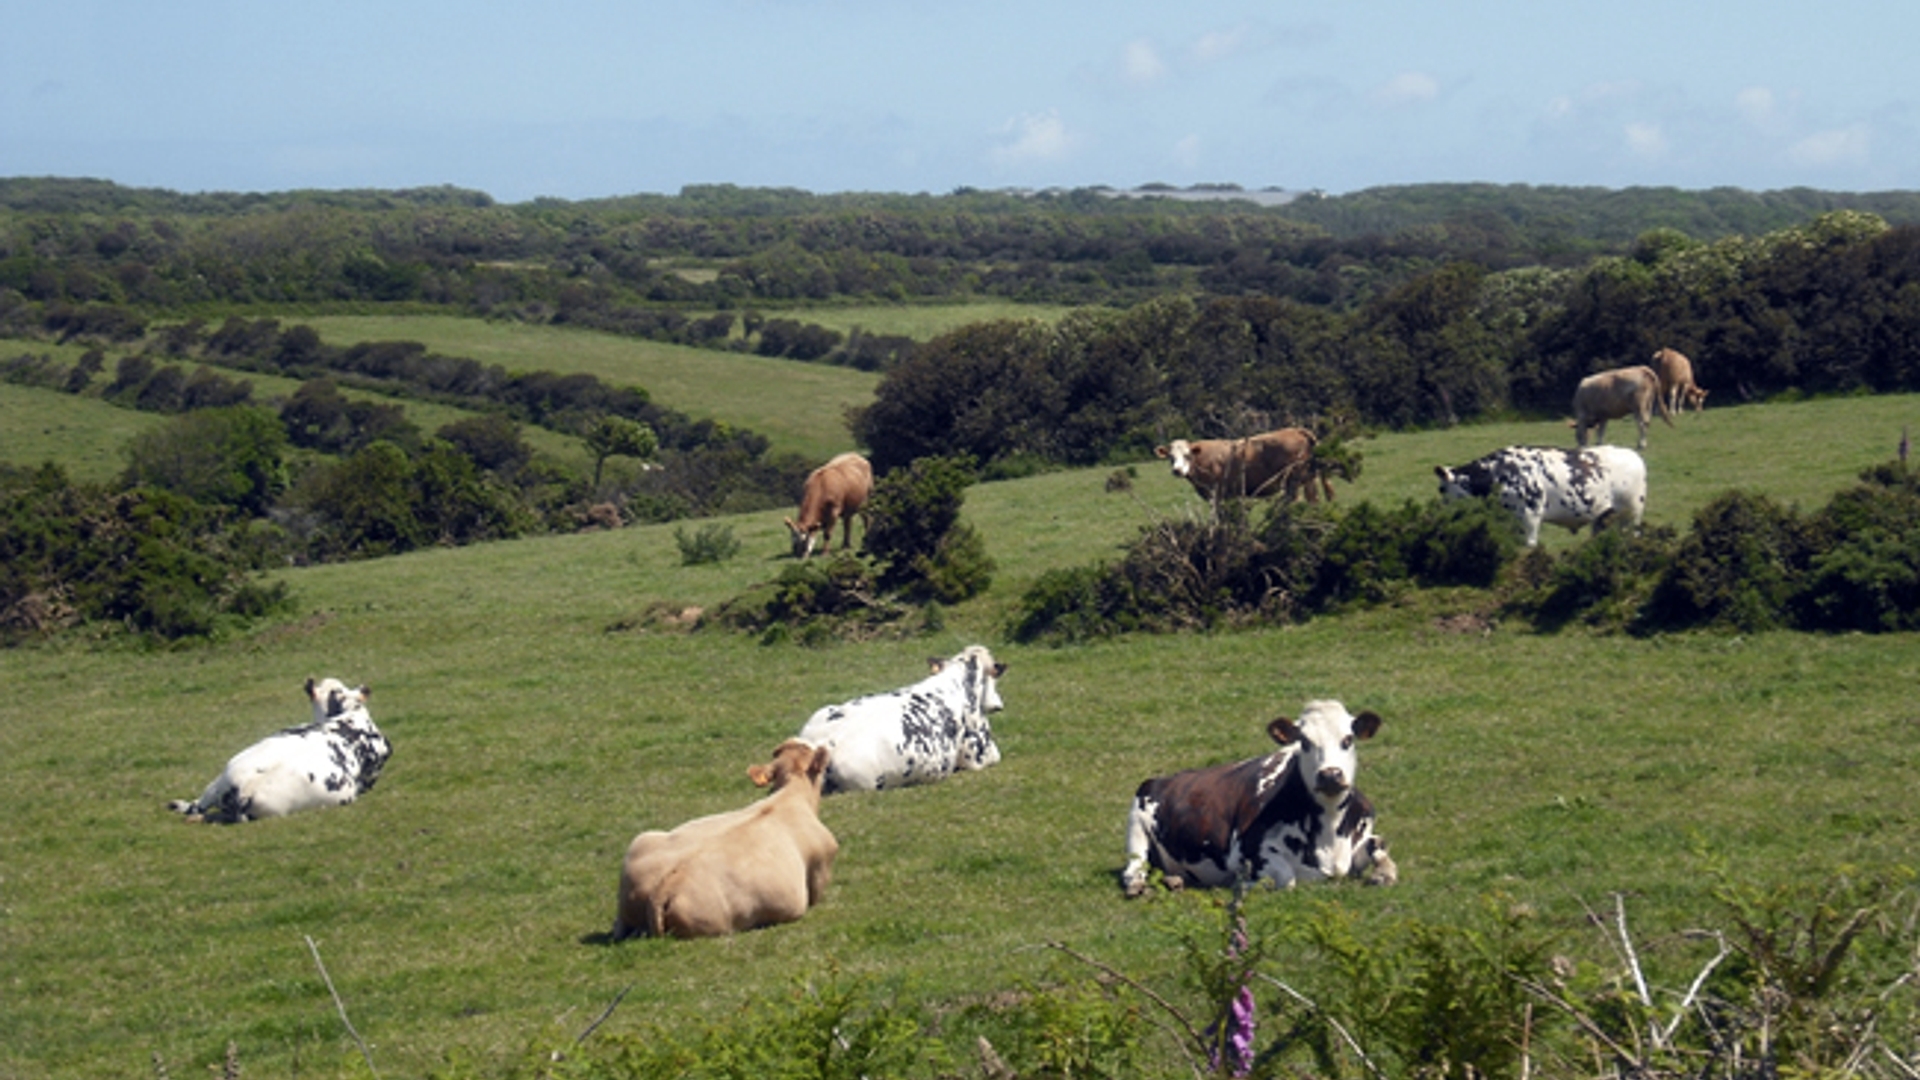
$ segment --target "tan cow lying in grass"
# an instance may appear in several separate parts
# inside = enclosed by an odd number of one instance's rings
[[[1284,490],[1289,501],[1300,498],[1303,492],[1309,501],[1316,501],[1320,493],[1314,483],[1313,452],[1318,440],[1310,430],[1295,427],[1279,429],[1241,439],[1192,441],[1179,439],[1155,448],[1156,456],[1170,461],[1172,475],[1186,479],[1207,500],[1268,496]],[[1330,480],[1319,478],[1328,499],[1334,498]]]
[[[786,518],[785,523],[790,531],[793,557],[805,560],[815,549],[815,534],[820,533],[826,549],[831,550],[831,533],[836,521],[843,523],[843,550],[850,549],[852,518],[862,508],[871,491],[872,475],[870,462],[858,453],[848,452],[835,457],[809,474],[804,486],[797,518]]]
[[[1573,398],[1574,423],[1578,447],[1588,446],[1588,431],[1593,428],[1595,444],[1604,440],[1606,424],[1610,420],[1632,415],[1637,419],[1639,432],[1637,450],[1646,449],[1648,425],[1655,410],[1670,427],[1674,425],[1662,395],[1660,377],[1649,367],[1643,365],[1614,369],[1589,376],[1581,381]]]
[[[773,789],[770,794],[745,808],[691,820],[671,831],[643,831],[629,846],[620,880],[617,915],[610,935],[615,942],[634,936],[708,937],[798,920],[825,895],[839,844],[817,817],[830,751],[792,738],[776,748],[771,764],[751,766],[748,773],[756,785]]]
[[[1683,354],[1671,348],[1662,348],[1652,355],[1652,365],[1659,377],[1668,412],[1675,413],[1690,405],[1696,413],[1701,411],[1709,391],[1699,387],[1695,382],[1691,361]]]

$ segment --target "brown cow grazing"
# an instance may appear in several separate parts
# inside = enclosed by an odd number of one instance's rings
[[[756,785],[772,788],[772,793],[747,807],[688,821],[670,832],[650,831],[637,835],[627,852],[620,882],[617,915],[610,934],[614,941],[642,935],[688,938],[714,936],[798,920],[824,896],[838,848],[837,840],[816,816],[831,751],[791,738],[776,748],[771,764],[751,766],[748,773]]]
[[[808,559],[815,549],[815,533],[821,534],[827,550],[831,550],[831,533],[836,520],[843,524],[843,550],[850,550],[852,519],[860,511],[871,491],[872,473],[869,461],[858,453],[849,452],[838,455],[809,474],[804,486],[798,519],[784,518],[791,535],[793,557]]]
[[[1660,378],[1652,368],[1643,365],[1614,369],[1586,377],[1577,387],[1573,402],[1577,444],[1582,448],[1588,445],[1588,429],[1595,429],[1594,440],[1596,444],[1604,440],[1606,424],[1610,420],[1632,415],[1638,420],[1639,430],[1637,449],[1645,450],[1650,419],[1655,410],[1670,427],[1674,425],[1661,392]]]
[[[1708,391],[1696,385],[1690,359],[1676,350],[1663,347],[1653,354],[1652,365],[1659,377],[1669,413],[1678,413],[1683,407],[1691,406],[1696,413],[1701,411]]]
[[[1155,448],[1156,456],[1170,461],[1172,475],[1187,479],[1201,496],[1211,501],[1223,498],[1268,496],[1284,489],[1289,502],[1300,498],[1303,492],[1308,501],[1317,501],[1320,493],[1314,482],[1317,477],[1329,501],[1334,497],[1330,480],[1314,469],[1313,451],[1318,439],[1310,430],[1295,427],[1279,429],[1241,439],[1193,441],[1178,439]]]

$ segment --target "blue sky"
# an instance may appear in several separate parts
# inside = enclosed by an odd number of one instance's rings
[[[1331,0],[1263,3],[842,0],[677,0],[671,4],[568,0],[509,5],[427,0],[61,0],[0,0],[0,176],[82,176],[192,192],[458,185],[513,203],[542,196],[581,199],[720,183],[838,192],[1222,182],[1342,193],[1376,185],[1443,181],[1857,191],[1920,188],[1920,5],[1899,0],[1706,4],[1681,0]]]

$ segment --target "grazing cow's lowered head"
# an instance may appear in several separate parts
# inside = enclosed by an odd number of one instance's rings
[[[339,679],[307,679],[305,687],[314,715],[311,723],[279,731],[235,755],[195,801],[175,800],[168,806],[193,821],[232,823],[291,814],[305,810],[348,804],[373,788],[392,750],[368,711],[369,687],[352,688]]]
[[[1295,883],[1358,875],[1373,884],[1394,884],[1398,876],[1383,839],[1373,834],[1375,808],[1357,788],[1357,741],[1374,737],[1382,723],[1370,710],[1353,717],[1337,700],[1308,702],[1298,719],[1276,718],[1266,729],[1279,748],[1264,757],[1150,779],[1137,788],[1127,820],[1127,860],[1121,880],[1129,897],[1145,892],[1149,865],[1162,871],[1168,886],[1228,886],[1244,879],[1286,889]]]
[[[1003,708],[996,682],[1008,669],[983,646],[974,645],[949,659],[930,658],[931,674],[913,686],[869,695],[817,710],[799,732],[799,738],[834,749],[834,760],[826,781],[825,791],[876,790],[936,781],[956,771],[982,769],[997,763],[1001,756],[987,715]]]
[[[749,778],[772,792],[748,807],[691,820],[670,831],[644,831],[631,842],[623,864],[616,917],[610,934],[614,941],[640,935],[690,937],[718,936],[799,919],[825,895],[839,845],[817,816],[822,785],[832,751],[792,738],[776,748],[771,763],[749,767]]]

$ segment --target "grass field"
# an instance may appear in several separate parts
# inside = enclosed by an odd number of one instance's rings
[[[1124,902],[1116,885],[1127,796],[1146,775],[1263,752],[1265,721],[1319,695],[1378,711],[1387,724],[1361,754],[1362,785],[1377,801],[1404,880],[1392,891],[1343,886],[1254,898],[1260,905],[1337,901],[1363,920],[1458,920],[1494,890],[1530,903],[1573,941],[1587,942],[1582,906],[1624,889],[1649,940],[1696,924],[1708,884],[1692,851],[1703,845],[1747,877],[1768,882],[1912,860],[1920,839],[1911,781],[1920,762],[1920,641],[1912,635],[1618,636],[1444,633],[1434,619],[1476,598],[1445,593],[1280,630],[1129,639],[1061,649],[1010,645],[1000,627],[1038,574],[1112,554],[1152,515],[1199,513],[1199,503],[1159,462],[1140,462],[1131,495],[1105,491],[1106,468],[975,486],[966,507],[1000,569],[987,595],[953,609],[933,638],[811,650],[645,627],[651,603],[713,605],[778,572],[787,543],[777,511],[727,519],[743,550],[722,565],[681,567],[670,526],[535,539],[283,572],[300,611],[218,646],[150,651],[46,645],[0,655],[0,1077],[203,1075],[233,1042],[250,1077],[364,1073],[305,942],[311,937],[383,1076],[492,1075],[533,1049],[564,1046],[631,985],[603,1032],[711,1018],[833,968],[938,1004],[966,1001],[1049,976],[1047,941],[1062,941],[1171,991],[1178,986],[1159,901]],[[829,898],[800,923],[718,941],[605,943],[621,853],[634,833],[751,801],[744,772],[820,705],[917,679],[926,660],[977,640],[1008,662],[999,766],[922,789],[830,797],[821,814],[843,844]],[[1650,519],[1684,529],[1694,508],[1734,485],[1813,508],[1865,466],[1891,458],[1903,427],[1920,421],[1920,398],[1888,396],[1713,409],[1652,433]],[[397,748],[378,789],[352,808],[230,828],[181,825],[162,803],[196,794],[234,750],[306,715],[299,684],[310,673],[371,683],[373,713]],[[1388,504],[1433,498],[1433,464],[1459,464],[1507,442],[1567,443],[1565,427],[1541,422],[1386,436],[1364,443],[1365,471],[1339,498]]]
[[[721,419],[767,436],[774,448],[821,461],[852,446],[844,421],[845,409],[869,402],[878,376],[850,369],[705,350],[586,331],[433,316],[320,316],[295,319],[313,327],[329,345],[343,346],[365,341],[414,340],[441,354],[468,358],[514,372],[542,370],[592,374],[613,385],[642,385],[656,402],[698,418]]]

